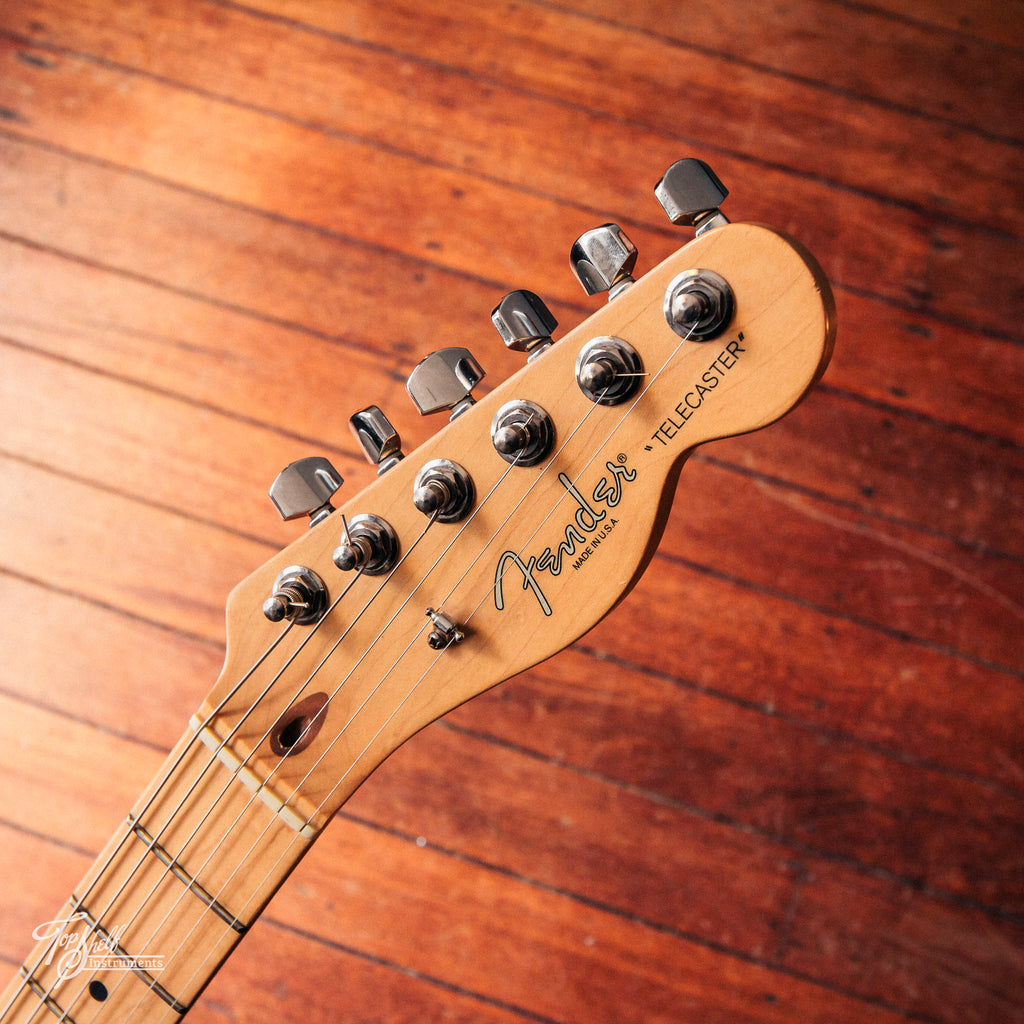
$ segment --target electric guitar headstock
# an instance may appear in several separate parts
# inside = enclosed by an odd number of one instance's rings
[[[421,413],[448,411],[450,423],[404,458],[398,435],[374,405],[353,416],[353,429],[380,474],[372,485],[336,509],[331,505],[342,479],[322,457],[287,466],[270,491],[284,518],[310,518],[310,530],[236,587],[227,604],[228,644],[223,673],[168,759],[58,916],[37,930],[38,945],[0,1000],[0,1019],[27,1023],[50,1011],[61,1019],[178,1021],[328,820],[374,768],[416,731],[464,701],[566,647],[598,622],[632,587],[655,552],[684,459],[699,443],[764,427],[797,404],[825,369],[834,338],[834,306],[818,264],[795,243],[766,227],[729,224],[718,209],[726,190],[706,165],[689,159],[673,165],[655,190],[672,220],[697,227],[696,239],[635,282],[636,250],[615,224],[589,231],[573,245],[572,264],[587,292],[609,291],[608,305],[554,343],[554,320],[535,294],[515,291],[500,302],[492,317],[507,345],[527,355],[525,367],[477,403],[470,394],[483,372],[467,350],[448,348],[428,356],[412,371],[407,389]],[[85,939],[103,953],[85,962]],[[59,953],[78,925],[76,945]]]
[[[671,167],[655,190],[671,220],[697,228],[697,238],[635,282],[636,249],[617,225],[605,225],[583,235],[572,248],[572,266],[587,292],[609,291],[609,303],[555,343],[550,338],[556,322],[535,294],[515,291],[491,315],[504,341],[528,358],[521,370],[478,402],[470,394],[483,372],[466,349],[445,349],[428,356],[412,371],[407,389],[421,413],[447,411],[451,422],[417,450],[403,457],[397,433],[375,405],[352,417],[353,430],[380,474],[374,483],[335,510],[331,502],[342,479],[324,458],[307,459],[285,468],[270,491],[284,518],[310,517],[311,529],[237,587],[228,603],[228,649],[223,674],[191,724],[209,748],[230,751],[259,781],[261,796],[311,837],[378,764],[417,730],[473,696],[548,657],[584,635],[628,593],[652,557],[669,511],[679,471],[689,453],[706,441],[759,429],[779,418],[803,398],[827,366],[835,336],[834,303],[819,265],[797,243],[766,227],[729,223],[718,209],[727,192],[705,163],[686,159]]]

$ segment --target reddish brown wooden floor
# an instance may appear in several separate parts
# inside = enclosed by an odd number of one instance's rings
[[[565,327],[593,309],[567,271],[567,247],[583,229],[612,218],[627,228],[648,268],[686,239],[665,222],[650,190],[668,163],[687,154],[707,159],[732,189],[726,213],[790,230],[818,255],[836,288],[840,328],[833,364],[815,395],[777,427],[706,448],[686,467],[660,555],[630,600],[573,649],[471,703],[414,739],[350,802],[192,1013],[196,1021],[771,1022],[1024,1021],[1024,626],[1024,332],[1022,322],[1024,8],[1018,0],[729,3],[241,0],[7,0],[0,9],[1,674],[0,679],[0,957],[11,972],[119,820],[218,673],[227,591],[301,529],[278,521],[264,494],[277,469],[303,454],[328,454],[355,490],[372,479],[346,428],[352,410],[381,403],[412,447],[437,426],[416,417],[401,387],[408,369],[432,347],[468,344],[498,381],[520,364],[492,335],[488,311],[513,286],[542,292]]]

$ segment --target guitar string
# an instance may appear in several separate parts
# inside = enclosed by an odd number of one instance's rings
[[[212,753],[211,759],[200,771],[196,780],[170,815],[166,823],[148,844],[146,849],[142,852],[142,858],[116,891],[103,912],[95,917],[98,922],[109,912],[114,903],[124,892],[135,873],[148,859],[147,854],[151,852],[168,827],[173,823],[175,817],[195,790],[209,769],[217,763],[219,753],[223,750],[252,713],[269,693],[271,689],[284,674],[306,644],[310,642],[320,626],[340,603],[363,574],[361,567],[322,615],[297,648],[288,658],[254,702]],[[250,753],[234,769],[206,815],[199,823],[183,845],[188,844],[224,795],[230,791],[239,772],[245,768],[251,758],[273,730],[273,724]],[[366,611],[404,560],[415,548],[434,521],[432,516],[420,536],[413,543],[405,554],[386,576],[358,614],[357,619]],[[172,865],[179,863],[178,858],[174,857],[171,865],[166,865],[164,871],[150,892],[143,900],[136,914],[124,927],[128,927],[143,909],[158,887],[172,869]],[[335,647],[340,644],[349,631],[355,624],[355,619],[335,642]],[[308,684],[304,683],[295,693],[289,702],[289,707]],[[212,720],[212,716],[200,725],[199,733]],[[193,882],[186,887],[185,893],[191,890],[197,879],[193,878]],[[169,776],[160,783],[162,788],[169,780]],[[84,988],[74,998],[76,999],[83,994]],[[248,678],[258,665],[247,673]],[[141,821],[141,812],[135,821]],[[173,766],[177,768],[180,764],[180,760]],[[70,1012],[70,1008],[64,1011],[65,1015]],[[238,691],[236,686],[231,695]],[[217,711],[224,706],[223,701]],[[133,833],[130,829],[128,836]],[[289,627],[295,623],[289,623]]]
[[[391,624],[401,611],[408,603],[412,598],[421,585],[425,582],[426,578],[440,562],[441,560],[447,552],[453,546],[464,529],[468,527],[469,523],[469,519],[463,525],[458,532],[452,539],[449,543],[448,548],[446,548],[427,572],[423,577],[420,582],[417,586],[409,595],[406,599],[401,608],[395,614],[389,622],[384,628],[378,636],[373,642],[367,649],[363,656],[364,659],[367,656],[374,645],[379,641]],[[211,813],[212,814],[217,802],[228,790],[231,786],[235,776],[240,769],[258,750],[259,744],[257,745],[246,759],[246,762],[245,762],[233,771],[232,775],[224,789],[218,796],[217,801],[216,800],[207,813],[203,820],[204,822]],[[314,669],[313,673],[309,676],[304,684],[300,688],[298,692],[301,693],[304,688],[311,682],[313,677],[323,666],[327,661],[331,653],[339,646],[344,639],[347,634],[348,630],[346,630],[344,634],[338,639],[332,648],[328,653],[322,660],[320,664]],[[413,546],[409,550],[403,558],[402,561],[404,561],[404,558],[408,556],[419,541],[426,533],[430,525],[432,525],[436,518],[437,513],[435,512],[431,517],[421,536]],[[207,859],[204,863],[200,869],[198,869],[193,877],[196,878],[199,874],[206,866],[215,854],[224,840],[222,840],[211,852]],[[284,759],[282,758],[274,768],[268,776],[261,784],[260,789],[264,789],[267,785],[272,777],[276,772],[279,767],[283,764]],[[236,818],[235,823],[237,823],[251,804],[252,804],[254,800],[258,798],[258,792],[252,795],[249,800],[245,807],[244,806]],[[491,493],[494,491],[507,474],[513,468],[514,462],[507,467],[505,471],[496,483],[487,497],[489,498]],[[352,669],[352,670],[346,678],[335,690],[334,694],[332,694],[330,699],[332,699],[336,696],[338,691],[340,690],[340,686],[344,684],[361,662],[363,659],[361,658]],[[357,618],[357,619],[352,622],[348,628],[350,630],[355,624],[355,623],[369,607],[372,602],[373,598],[370,599],[364,607]],[[476,510],[474,510],[473,516],[470,517],[470,521],[474,517],[482,506],[486,503],[486,498],[479,503]],[[185,845],[187,845],[196,834],[201,826],[203,822],[201,821],[199,826],[195,829],[190,837],[186,841]],[[174,907],[176,907],[182,898],[191,886],[188,886],[179,896],[177,901],[175,901]],[[243,717],[243,719],[248,716],[248,714],[255,710],[258,705],[258,701],[256,705],[255,703]],[[391,571],[385,581],[385,583],[398,568],[397,564]],[[164,921],[161,921],[156,930],[158,930],[166,920],[167,915],[165,915]],[[306,729],[304,729],[296,743],[305,735]],[[383,590],[383,583],[374,596],[375,598],[377,593],[378,594]],[[184,845],[176,857],[180,857],[183,852],[184,852]],[[269,735],[269,730],[260,742],[262,743]],[[137,913],[141,911],[145,905],[145,900],[140,907]],[[114,898],[115,900],[119,894],[120,896],[120,891],[123,891],[123,885],[121,890],[115,894]],[[148,941],[152,940],[155,934],[155,930],[150,936]],[[156,890],[156,886],[150,891],[150,897]],[[167,868],[163,874],[163,877],[166,877],[167,872],[171,868]],[[297,793],[297,789],[290,795],[289,799]],[[225,834],[225,840],[230,830],[230,828]],[[299,785],[305,781],[305,777],[304,779],[300,781]],[[324,620],[322,618],[320,619],[317,625]],[[253,844],[253,847],[250,847],[250,852],[252,848],[253,849],[256,844]],[[104,913],[110,910],[109,905],[107,909]],[[247,854],[243,856],[243,864],[244,862],[244,856],[248,856],[248,852]],[[287,806],[287,800],[283,802]],[[214,900],[216,900],[218,896],[214,896]],[[266,694],[261,695],[261,699]],[[233,877],[234,871],[230,877]],[[159,879],[156,885],[159,885]],[[221,748],[225,745],[222,743]],[[221,890],[223,892],[223,885]],[[237,923],[237,916],[235,920]],[[240,863],[239,868],[242,866]],[[246,904],[248,906],[248,900]],[[154,983],[157,981],[154,979]],[[366,701],[364,701],[365,706]],[[265,835],[266,830],[264,830]],[[357,709],[357,711],[361,709]],[[97,1010],[98,1013],[98,1007]]]
[[[394,622],[424,584],[429,576],[456,542],[464,530],[468,528],[470,522],[487,503],[492,495],[514,466],[514,461],[504,471],[488,493],[477,505],[472,514],[451,539],[446,547],[422,576],[419,581],[375,638],[367,647],[360,659],[353,665],[348,673],[336,687],[328,700],[333,700],[344,685],[376,645],[386,634]],[[214,898],[216,901],[234,877],[244,866],[246,859],[255,850],[274,824],[272,819],[260,835],[252,842],[249,848],[242,856],[238,865],[222,884]],[[231,826],[226,829],[224,838],[211,851],[206,860],[196,871],[196,878],[203,871],[215,855],[231,831],[238,823],[256,798],[258,794],[253,794],[247,803],[239,812]],[[386,674],[374,687],[364,699],[361,705],[353,711],[344,727],[342,733],[352,723],[386,679]],[[317,673],[323,668],[331,654],[337,649],[344,637],[341,637],[328,653],[312,671],[301,689],[307,687]],[[285,807],[291,799],[299,794],[299,788],[316,768],[315,763],[298,783],[284,803]],[[152,941],[157,933],[183,897],[183,892],[146,941]],[[285,759],[281,758],[262,783],[261,788],[266,787],[278,770],[284,763]],[[210,956],[206,956],[198,965],[183,986],[186,990]],[[272,869],[271,873],[291,850],[298,836],[291,839]],[[187,942],[198,926],[198,922],[192,927],[179,947]],[[437,514],[436,510],[430,519],[431,524],[435,521]],[[399,662],[409,648],[408,646],[399,657]],[[425,625],[417,632],[416,636],[421,635]],[[309,726],[307,726],[299,736],[304,736]],[[242,906],[247,908],[252,897]],[[143,996],[132,1010],[137,1009]],[[233,921],[238,922],[239,918],[237,914]]]
[[[217,763],[220,753],[242,725],[248,716],[268,694],[270,689],[313,637],[326,617],[341,601],[362,574],[361,569],[346,586],[309,632],[305,636],[297,648],[289,657],[249,710],[231,730],[217,748],[213,750],[207,763],[199,772],[195,780],[187,790],[162,827],[147,843],[140,860],[122,882],[121,886],[113,895],[104,910],[98,914],[90,914],[98,925],[109,912],[115,902],[123,892],[137,871],[148,859],[147,855],[157,846],[165,831],[173,822],[175,817],[199,785],[209,769]],[[226,704],[237,692],[240,686],[253,674],[288,633],[295,623],[289,621],[272,645],[258,660],[221,702],[210,716],[203,722],[187,743],[181,754],[158,784],[153,795],[136,816],[136,821],[141,821],[142,816],[151,808],[153,802],[161,793],[183,762],[190,749],[203,731],[223,709]],[[134,834],[134,829],[129,828],[118,845],[101,867],[96,878],[73,906],[73,913],[82,907],[95,885],[99,882],[117,854]],[[42,993],[34,993],[40,997],[42,1006],[62,979],[58,976],[50,987]],[[15,995],[15,998],[23,991],[28,982],[27,977]],[[248,756],[234,771],[232,777],[245,766]],[[86,935],[95,935],[95,926],[90,926]],[[230,788],[230,779],[222,791],[221,796]],[[28,976],[33,976],[38,967],[38,962]],[[171,866],[167,865],[163,877],[171,870]],[[65,1010],[61,1020],[65,1018],[70,1010]],[[376,592],[383,588],[386,578]],[[150,897],[155,891],[155,887],[151,890]],[[140,910],[146,905],[144,900]],[[47,951],[43,950],[44,959]]]
[[[225,697],[201,726],[186,743],[181,753],[156,786],[152,795],[134,819],[138,822],[148,811],[181,766],[202,731],[220,712],[243,683],[247,681],[286,636],[295,623],[290,620],[267,650],[245,674],[242,679]],[[126,877],[103,911],[98,914],[87,911],[96,923],[87,929],[86,938],[96,934],[96,928],[109,911],[118,897],[122,894],[135,873],[158,844],[164,832],[201,782],[208,769],[216,763],[218,751],[214,751],[209,762],[202,768],[195,780],[185,793],[163,827],[147,842],[141,858]],[[141,839],[130,827],[99,870],[96,877],[81,896],[72,901],[73,914],[85,906],[85,901],[110,867],[114,859],[133,835]],[[48,989],[41,993],[35,993],[41,1000],[40,1006],[45,1005],[62,979],[58,974]],[[286,662],[282,672],[310,640],[315,629],[305,636],[298,648]],[[240,721],[231,731],[224,743],[233,736],[242,723]],[[36,1008],[25,1024],[29,1024],[40,1007]],[[29,981],[26,977],[18,993],[24,990]],[[69,1010],[64,1010],[59,1020],[65,1020]],[[344,591],[335,601],[331,609],[342,599]],[[29,973],[30,978],[38,968],[38,964]],[[259,700],[270,691],[267,687]]]
[[[33,966],[29,969],[27,961],[22,968],[27,972],[20,985],[16,986],[9,999],[0,1010],[0,1021],[7,1015],[23,992],[30,987],[29,981],[47,958],[52,956],[54,943],[58,941],[60,935],[55,935],[51,944],[42,948]],[[223,709],[226,704],[238,691],[284,639],[294,623],[290,622],[211,713],[204,724],[208,725]],[[70,914],[74,915],[79,912],[98,881],[108,869],[132,833],[129,831],[111,852],[100,868],[96,878],[86,889],[83,895],[69,901],[72,907]],[[140,815],[148,811],[173,773],[181,764],[198,738],[198,734],[188,740],[178,757],[140,810]],[[52,987],[40,997],[40,1004],[24,1024],[31,1024],[32,1018],[52,991]]]
[[[330,797],[342,783],[346,777],[350,774],[352,770],[354,770],[355,766],[365,753],[368,748],[376,741],[380,734],[383,730],[393,719],[400,709],[412,695],[418,687],[422,681],[426,676],[432,669],[442,655],[444,650],[440,650],[435,658],[433,663],[429,666],[427,668],[424,672],[422,676],[414,684],[412,688],[406,696],[399,705],[395,707],[395,708],[391,713],[388,718],[375,735],[374,737],[363,751],[361,751],[359,757],[354,761],[352,766],[339,781],[331,791],[331,792],[326,799],[329,799]],[[652,379],[644,390],[641,394],[631,405],[624,413],[621,417],[618,424],[616,425],[605,440],[605,444],[613,437],[615,433],[622,425],[625,421],[628,416],[632,411],[636,404],[643,396],[647,389],[652,385],[654,381],[669,364],[674,356],[678,350],[679,346],[675,349],[672,354],[666,362],[658,372]],[[344,732],[359,713],[363,709],[370,698],[383,683],[384,679],[386,679],[388,675],[392,672],[397,665],[405,655],[410,648],[412,643],[415,642],[415,636],[413,640],[406,648],[399,657],[394,664],[391,669],[388,670],[388,672],[374,688],[364,701],[362,705],[354,712],[348,723],[343,727],[342,732]],[[508,516],[495,533],[488,541],[481,550],[480,554],[478,554],[477,558],[471,564],[463,575],[462,579],[464,579],[472,567],[486,551],[493,542],[495,538],[501,531],[507,523],[510,518],[515,514],[515,508],[512,513]],[[538,525],[534,532],[524,545],[524,548],[533,538],[542,527],[543,525],[554,513],[557,508],[558,504],[565,496],[563,493],[555,503],[551,510],[548,513],[541,521]],[[315,669],[313,674],[309,678],[305,684],[300,688],[296,695],[302,692],[312,679],[313,675],[319,670],[333,651],[336,650],[341,641],[339,640],[328,654],[317,668]],[[597,407],[597,403],[595,402],[592,408],[576,427],[566,440],[562,447],[561,451],[575,433],[583,424],[586,420],[593,412]],[[430,569],[421,581],[421,584],[418,585],[417,588],[425,581],[427,576],[429,575],[444,556],[454,543],[458,535],[456,535],[456,538],[453,538],[452,544],[449,545],[448,549],[445,550],[435,563]],[[519,507],[533,488],[535,486],[539,483],[547,469],[545,466],[545,471],[542,471],[542,473],[535,481],[534,485],[530,487],[520,500],[519,506],[517,508]],[[470,617],[476,613],[487,598],[485,595],[477,605],[473,612],[472,612]],[[496,489],[499,483],[503,480],[505,475],[510,471],[511,467],[510,466],[495,485],[491,493]],[[305,777],[296,787],[296,788],[288,799],[290,799],[298,793],[298,789],[305,780]],[[200,824],[189,838],[185,843],[186,847],[201,826],[202,822]],[[596,453],[581,471],[581,475],[585,470],[594,460],[597,456],[596,457]],[[448,596],[450,597],[459,584],[457,583],[455,587],[453,587]],[[391,624],[394,620],[394,616],[385,628],[385,630],[390,627]],[[417,634],[417,636],[421,635],[424,628],[426,628],[424,625]],[[407,598],[405,603],[403,603],[403,609],[408,600],[411,600],[412,594],[410,594],[409,598]],[[216,849],[207,859],[207,864],[216,851]],[[157,926],[157,929],[155,929],[154,933],[159,930],[159,928],[163,923],[162,921],[161,924]],[[264,781],[263,785],[264,787],[269,780],[269,776],[268,779]],[[221,744],[221,748],[223,748],[226,742],[226,739],[225,742]],[[212,811],[211,807],[211,811],[207,812],[207,818]],[[337,604],[337,600],[334,605],[330,606],[333,608]],[[493,591],[493,587],[491,587],[489,592]],[[477,508],[482,507],[483,502]],[[321,761],[323,756],[326,756],[321,754]],[[253,848],[255,847],[250,847],[250,852]],[[118,894],[116,894],[114,898],[115,900]],[[280,674],[274,679],[279,678]],[[305,734],[305,730],[303,730],[303,735]],[[308,772],[306,778],[308,778],[309,774]],[[323,801],[320,806],[323,807]],[[205,822],[206,818],[204,817],[203,821]],[[382,636],[384,631],[382,631],[381,636]],[[285,803],[287,806],[287,799]],[[242,867],[240,863],[239,868]],[[513,466],[516,463],[512,463]],[[368,651],[365,653],[369,653],[369,649]],[[331,746],[333,746],[333,740]],[[244,856],[243,858],[243,864],[244,862]],[[166,921],[166,915],[164,920]],[[345,591],[347,592],[348,587]],[[252,797],[249,801],[251,802]],[[468,526],[468,521],[466,525]],[[463,529],[466,527],[464,525]],[[363,613],[361,611],[360,615]],[[327,613],[325,613],[325,618]],[[397,615],[399,613],[396,613],[396,617]],[[248,757],[246,759],[248,762]],[[239,768],[243,766],[240,765]],[[275,766],[275,771],[277,766]],[[238,769],[236,769],[237,774]],[[236,873],[237,871],[239,869],[236,869]],[[182,897],[179,897],[179,901],[180,899]],[[461,533],[461,529],[459,532]],[[357,576],[361,574],[357,574]],[[461,579],[459,582],[461,583]],[[368,608],[369,602],[367,606]],[[366,610],[364,607],[364,611]],[[364,657],[366,656],[364,653]],[[337,689],[335,692],[337,693]],[[183,853],[184,847],[182,851]],[[247,856],[248,854],[244,855]],[[123,885],[122,890],[123,892]],[[490,495],[487,496],[490,497]],[[525,589],[525,583],[524,586]],[[412,592],[415,593],[415,591]],[[376,643],[376,641],[373,642]],[[330,747],[327,748],[330,749]],[[281,855],[284,856],[284,854]],[[340,601],[340,596],[339,599]],[[339,688],[340,690],[340,685]],[[340,738],[340,733],[339,736]],[[205,868],[205,863],[204,866]],[[198,876],[198,871],[197,874]]]
[[[595,453],[580,469],[573,483],[574,487],[597,458],[599,453],[605,448],[656,380],[671,363],[682,346],[689,338],[693,328],[689,333],[679,342],[662,365],[628,407],[600,445],[595,446]],[[480,552],[446,596],[447,601],[466,578],[474,565],[482,558],[509,521],[516,513],[535,486],[537,486],[555,460],[553,456],[548,464],[503,522],[482,547]],[[449,640],[444,649],[440,650],[433,660],[393,712],[360,754],[360,759],[395,715],[400,707],[410,698],[426,676],[436,665],[453,641]],[[519,549],[519,556],[527,548],[566,497],[567,492],[560,495],[547,513]],[[484,594],[466,618],[463,624],[468,623],[493,593],[498,581],[484,592]],[[599,405],[595,402],[593,406],[567,438],[557,454],[563,450],[571,438],[582,426]],[[318,811],[330,800],[333,794],[345,780],[345,774],[321,802]],[[509,571],[506,567],[497,580],[503,580],[505,574]],[[644,376],[644,374],[630,374],[630,376]],[[602,397],[608,391],[606,387],[602,393]],[[394,670],[394,664],[389,672]]]
[[[373,648],[386,634],[393,623],[412,599],[417,591],[425,584],[428,578],[434,570],[441,562],[445,556],[457,542],[462,533],[468,528],[481,509],[487,505],[491,497],[518,462],[521,457],[521,452],[505,469],[486,496],[479,502],[473,512],[463,524],[431,566],[424,572],[421,579],[389,621],[383,628],[375,639],[368,646],[359,660],[352,668],[347,675],[336,688],[332,698],[337,695],[343,685],[351,676],[361,662],[369,655]],[[414,635],[411,641],[395,660],[391,667],[366,696],[361,705],[352,712],[348,720],[342,728],[335,739],[321,755],[315,764],[311,766],[304,777],[299,781],[285,802],[286,806],[293,797],[300,795],[300,788],[310,776],[333,746],[357,718],[362,710],[395,668],[401,661],[426,628],[425,623]],[[232,873],[222,884],[220,892],[226,887],[237,872],[244,866],[246,858],[256,849],[273,823],[272,821],[250,846],[248,851],[242,855],[241,861]],[[596,405],[589,410],[587,414],[566,438],[559,452],[567,445],[576,432],[582,427],[586,420],[596,410]],[[483,548],[474,563],[483,555],[489,545],[498,534],[514,513],[514,509]],[[295,841],[295,837],[281,854],[271,870],[271,874],[284,858],[288,856]],[[196,871],[197,876],[205,867],[216,853],[218,848],[215,848],[208,857],[206,862]],[[205,963],[205,958],[197,967],[186,984],[186,988]],[[540,478],[547,472],[547,466],[541,473],[528,490],[527,494],[540,482]],[[283,762],[283,758],[272,770],[264,784],[266,784]],[[328,658],[325,657],[321,664],[317,666],[309,678],[321,669]],[[243,808],[236,818],[234,825],[240,820],[247,808]],[[243,910],[248,906],[252,898],[246,901]],[[324,804],[322,802],[319,808],[314,811],[314,816]],[[251,797],[248,806],[253,802]],[[361,758],[365,750],[359,754]],[[331,653],[337,648],[336,644]],[[395,711],[391,715],[393,719]],[[235,921],[239,920],[236,915]],[[528,419],[532,419],[532,414]],[[525,500],[525,496],[520,500]],[[230,828],[226,831],[230,832]]]
[[[470,572],[472,568],[486,552],[535,487],[539,485],[551,466],[555,464],[556,456],[562,452],[576,433],[599,407],[599,402],[595,401],[587,413],[570,433],[556,453],[550,458],[547,464],[531,485],[521,497],[517,504],[488,540],[482,546],[480,551],[445,597],[446,602]],[[376,741],[405,704],[412,696],[443,655],[445,650],[454,642],[450,639],[443,649],[439,650],[433,661],[413,684],[405,696],[394,708],[365,746],[351,762],[351,766],[338,781],[307,821],[311,821],[330,799],[363,757]],[[388,670],[359,707],[353,713],[334,739],[320,756],[317,761],[307,772],[304,778],[298,782],[288,799],[298,795],[299,788],[309,777],[334,745],[342,736],[368,701],[402,660],[427,626],[423,624]],[[595,453],[581,469],[574,484],[580,479],[597,457],[597,452],[601,451],[623,425],[638,403],[657,379],[672,362],[689,335],[679,342],[659,369],[648,382],[646,386],[622,414],[603,442],[597,448]],[[555,501],[550,509],[521,547],[520,553],[528,546],[547,521],[555,512],[559,504],[567,495],[563,494]],[[242,868],[246,859],[256,848],[270,827],[269,825],[261,835],[250,846],[249,850],[243,855],[240,863],[224,885]],[[294,837],[265,876],[269,878],[288,855],[291,847],[296,841]],[[494,590],[495,583],[487,591],[470,614],[466,621],[472,618]],[[430,574],[457,539],[457,536],[424,576],[424,580]],[[487,497],[493,493],[510,470],[506,470]],[[193,973],[190,982],[205,964],[205,959]],[[389,628],[395,617],[394,616],[385,628]],[[645,374],[629,374],[629,376],[645,376]],[[240,913],[248,906],[248,900]],[[501,579],[508,569],[502,571]],[[411,599],[411,594],[402,607]],[[603,397],[607,389],[598,397]],[[369,653],[369,648],[363,656]],[[383,635],[383,630],[378,639]]]

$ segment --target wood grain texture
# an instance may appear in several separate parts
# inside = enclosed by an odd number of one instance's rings
[[[706,158],[731,189],[727,214],[787,230],[814,251],[835,286],[840,329],[832,365],[813,396],[779,425],[699,450],[683,472],[661,550],[630,599],[570,650],[462,706],[408,742],[347,803],[194,1009],[191,1021],[780,1022],[1024,1022],[1024,712],[1024,430],[1023,153],[1017,109],[1024,70],[1020,2],[774,0],[771,4],[548,2],[228,0],[8,0],[0,10],[0,587],[4,600],[0,711],[0,961],[11,974],[138,795],[220,671],[227,592],[302,530],[276,520],[265,487],[287,461],[325,453],[345,475],[349,499],[374,479],[346,428],[352,410],[380,403],[412,450],[437,430],[407,403],[403,378],[426,351],[466,344],[486,367],[485,394],[522,364],[492,336],[487,314],[504,291],[525,286],[545,296],[566,332],[599,305],[581,295],[565,264],[569,244],[583,230],[610,218],[627,228],[648,270],[687,238],[664,221],[650,187],[678,156]]]

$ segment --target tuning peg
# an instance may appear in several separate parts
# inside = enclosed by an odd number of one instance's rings
[[[364,452],[369,462],[377,466],[377,474],[381,475],[398,463],[404,457],[401,448],[401,438],[396,430],[378,406],[372,405],[352,415],[349,421],[350,428]]]
[[[407,390],[418,411],[424,415],[447,409],[451,410],[449,419],[453,420],[473,404],[472,389],[484,377],[485,373],[468,349],[452,347],[435,351],[423,359],[412,371],[407,382]]]
[[[720,211],[719,207],[728,194],[728,190],[705,162],[694,158],[686,158],[672,164],[655,187],[655,194],[672,223],[696,227],[697,235],[730,222]]]
[[[310,457],[293,462],[278,474],[269,491],[270,498],[284,520],[291,520],[306,515],[310,516],[310,526],[315,525],[334,511],[330,500],[343,483],[343,479],[325,457]]]
[[[609,302],[634,282],[632,274],[637,258],[637,249],[617,224],[609,223],[586,232],[577,239],[571,249],[570,260],[573,271],[588,295],[593,295],[603,291],[609,291]]]
[[[529,362],[552,345],[551,333],[557,326],[557,321],[545,304],[535,293],[525,290],[516,290],[505,295],[491,313],[491,318],[504,344],[510,349],[526,353]]]

